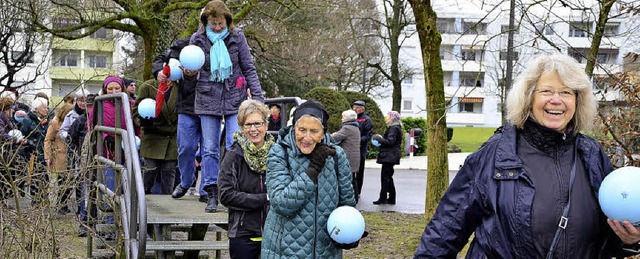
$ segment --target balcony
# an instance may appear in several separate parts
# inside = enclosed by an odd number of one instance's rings
[[[90,82],[99,82],[103,81],[106,76],[111,73],[111,69],[99,69],[89,68],[69,67],[53,66],[49,68],[50,76],[52,80],[78,80],[78,81],[82,80]]]
[[[115,40],[113,39],[106,40],[102,39],[96,39],[87,37],[85,38],[70,41],[68,40],[58,38],[54,38],[52,42],[52,49],[58,49],[81,50],[95,51],[106,52],[111,52],[115,51]]]
[[[484,114],[480,113],[446,113],[446,120],[448,125],[480,125],[485,124],[485,118]]]

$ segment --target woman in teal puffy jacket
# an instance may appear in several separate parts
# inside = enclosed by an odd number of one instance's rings
[[[333,210],[344,205],[355,206],[354,192],[351,182],[351,172],[349,163],[343,149],[331,143],[330,136],[326,131],[328,113],[320,103],[310,100],[298,106],[293,117],[293,126],[284,130],[278,140],[270,150],[267,162],[266,185],[271,208],[267,216],[263,238],[261,258],[342,258],[342,249],[332,242],[327,230],[327,219]]]

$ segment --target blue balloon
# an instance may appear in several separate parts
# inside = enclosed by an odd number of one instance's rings
[[[379,147],[381,145],[377,140],[373,139],[372,138],[371,142],[374,146]]]
[[[180,69],[181,64],[177,59],[171,58],[168,63],[168,65],[170,69],[170,75],[169,80],[174,81],[180,80],[182,77],[183,72],[182,69]]]
[[[365,222],[363,217],[359,211],[353,207],[349,206],[342,206],[335,209],[330,215],[327,221],[327,230],[333,240],[341,244],[351,244],[361,239],[365,229]]]
[[[147,98],[143,100],[138,104],[138,113],[142,118],[147,119],[151,119],[155,118],[155,114],[156,102],[153,98]]]
[[[201,48],[197,46],[193,45],[188,45],[182,49],[179,56],[179,60],[183,67],[189,70],[198,70],[204,65],[205,59],[205,55]]]
[[[137,136],[135,136],[136,147],[138,151],[139,149],[140,151],[140,138]],[[121,144],[122,149],[126,148],[124,146],[124,141],[122,141]]]
[[[631,166],[616,169],[612,172],[603,180],[599,189],[598,199],[601,207],[605,215],[612,220],[617,220],[621,222],[625,220],[629,221],[635,226],[640,226],[640,168]]]

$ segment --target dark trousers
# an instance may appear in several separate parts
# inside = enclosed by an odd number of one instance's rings
[[[67,205],[68,200],[70,197],[73,190],[76,185],[75,178],[71,173],[72,172],[58,172],[58,176],[57,181],[59,189],[59,197],[58,204],[64,207],[68,206]]]
[[[363,154],[361,151],[360,162],[360,166],[358,171],[355,177],[356,185],[355,183],[355,188],[354,190],[356,194],[356,198],[359,198],[362,189],[364,177],[365,164],[366,156],[366,151],[365,149]]]
[[[145,162],[144,183],[145,193],[150,194],[156,179],[159,174],[161,181],[161,194],[171,194],[174,185],[176,170],[177,160],[165,160],[153,159],[145,158]]]
[[[390,163],[383,163],[381,171],[381,189],[380,193],[379,200],[383,201],[387,201],[395,203],[396,199],[396,191],[393,180],[394,168],[393,169],[394,164]]]
[[[259,241],[253,241],[248,237],[241,237],[237,238],[229,238],[229,251],[231,259],[243,259],[260,258],[261,242]]]

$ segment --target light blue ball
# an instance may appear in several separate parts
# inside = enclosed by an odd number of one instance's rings
[[[197,46],[193,45],[188,45],[182,49],[179,56],[179,60],[183,67],[189,70],[198,70],[204,65],[205,59],[205,55],[201,48]]]
[[[598,199],[601,207],[604,213],[608,218],[622,222],[626,220],[636,226],[640,226],[640,168],[631,166],[619,168],[615,170],[605,177],[599,189]]]
[[[140,138],[137,136],[135,136],[136,147],[138,151],[139,149],[140,151],[140,143],[141,145]],[[121,144],[122,149],[126,148],[124,146],[124,141],[122,141]]]
[[[156,102],[153,98],[147,98],[143,100],[138,104],[138,113],[142,118],[147,119],[151,119],[155,118],[155,110]]]
[[[351,244],[361,239],[365,229],[365,222],[363,217],[359,211],[353,207],[349,206],[342,206],[335,209],[330,215],[327,222],[327,230],[333,240],[341,244]]]
[[[170,69],[170,75],[169,80],[174,81],[180,80],[182,77],[183,72],[180,68],[181,64],[177,59],[171,58],[168,63],[168,65]]]
[[[377,140],[373,139],[372,138],[371,142],[374,146],[379,147],[381,145]]]

